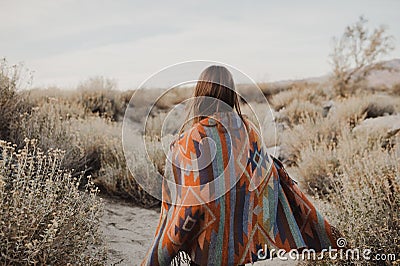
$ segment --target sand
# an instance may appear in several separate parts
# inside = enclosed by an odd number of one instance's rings
[[[105,203],[105,212],[101,222],[101,227],[107,241],[109,252],[109,258],[108,265],[139,265],[141,261],[144,257],[152,241],[159,219],[159,211],[156,209],[146,209],[131,205],[131,204],[111,199],[104,199]],[[276,260],[272,261],[255,263],[254,266],[269,265],[295,265],[294,261],[281,261]]]

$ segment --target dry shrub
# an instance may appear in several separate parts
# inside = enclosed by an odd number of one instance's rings
[[[273,96],[271,100],[271,104],[276,111],[279,111],[287,106],[294,100],[295,100],[299,93],[296,93],[296,91],[290,90],[285,90],[287,91],[283,91]]]
[[[125,110],[129,102],[128,97],[124,94],[112,91],[85,91],[80,94],[80,98],[78,101],[86,110],[90,112],[106,118],[110,118],[114,121],[121,121],[124,115]]]
[[[283,123],[287,123],[287,126],[291,127],[309,119],[314,120],[318,117],[322,115],[322,107],[314,105],[314,104],[308,101],[302,101],[295,98],[287,107],[283,109],[279,112],[279,116],[277,118],[277,122]]]
[[[77,96],[76,90],[68,89],[63,89],[53,86],[43,88],[34,88],[27,90],[23,90],[19,91],[19,95],[24,97],[29,100],[29,104],[35,107],[39,106],[46,102],[55,101],[60,101],[72,103],[77,104],[75,99]]]
[[[94,158],[97,154],[97,149],[90,149],[82,150],[77,144],[77,135],[80,131],[72,127],[78,121],[83,124],[85,120],[89,119],[82,107],[76,104],[72,104],[65,101],[54,99],[47,99],[38,107],[34,107],[30,113],[25,113],[20,115],[18,135],[18,139],[28,138],[37,140],[40,148],[45,151],[52,149],[60,149],[66,152],[62,164],[63,168],[71,170],[73,176],[78,176],[83,173],[85,176],[92,175],[99,170],[100,166],[99,158]],[[21,142],[17,142],[20,148]]]
[[[109,118],[115,121],[121,121],[126,108],[133,93],[132,91],[118,91],[112,86],[103,85],[101,86],[96,84],[102,83],[96,79],[90,79],[83,83],[75,90],[68,90],[55,87],[40,89],[36,88],[31,90],[21,92],[19,96],[24,96],[24,98],[29,98],[29,104],[32,106],[38,107],[47,102],[58,102],[61,104],[70,106],[78,109],[80,113],[83,111],[85,115],[95,114],[107,119]],[[94,84],[90,85],[92,81]]]
[[[258,86],[266,97],[269,98],[274,95],[279,93],[283,91],[289,90],[291,88],[290,85],[290,84],[270,83],[264,82],[266,83],[261,83],[257,84]]]
[[[340,172],[336,180],[339,184],[334,187],[335,193],[331,193],[322,205],[331,222],[339,228],[353,248],[358,248],[362,251],[367,248],[372,250],[371,257],[377,254],[400,254],[400,182],[399,177],[400,171],[399,167],[400,151],[398,137],[396,148],[389,151],[381,148],[379,142],[373,142],[362,137],[348,136],[342,140],[337,153],[340,166]],[[383,261],[368,262],[362,259],[345,263],[364,265],[368,263],[375,263],[381,265],[389,265],[396,262]],[[336,264],[343,265],[345,261],[337,261]],[[396,257],[398,263],[400,262],[400,258]],[[329,264],[334,263],[330,260]]]
[[[66,102],[55,100],[49,100],[44,102],[38,107],[33,108],[30,113],[25,113],[20,115],[20,120],[19,124],[20,130],[20,134],[29,139],[37,139],[40,147],[44,150],[59,148],[66,151],[70,149],[73,138],[70,128],[71,121],[82,118],[85,118],[85,113],[83,109],[76,105],[72,105]]]
[[[294,89],[295,88],[304,88],[318,86],[318,82],[297,80],[299,81],[286,81],[267,83],[259,83],[258,86],[266,97],[269,99],[275,95],[285,91]]]
[[[269,98],[270,98],[274,95],[286,90],[290,90],[290,86],[286,85],[278,85],[278,84],[263,82],[265,83],[261,83],[257,84],[258,86],[266,97]]]
[[[160,110],[157,108],[153,109],[149,116],[146,118],[144,132],[142,128],[140,132],[155,139],[171,134],[174,135],[178,134],[181,128],[185,121],[186,117],[186,112],[185,107],[182,105],[174,109]]]
[[[304,84],[302,83],[293,83],[292,89],[280,92],[272,97],[271,103],[275,110],[279,111],[276,118],[276,121],[290,127],[300,123],[306,119],[315,119],[321,115],[325,115],[324,108],[324,104],[328,98],[321,86]]]
[[[375,71],[390,70],[393,68],[384,64],[384,62],[378,62],[379,58],[387,54],[394,49],[393,37],[387,33],[386,27],[382,26],[376,28],[372,31],[368,29],[367,24],[368,20],[361,16],[357,22],[346,27],[344,32],[340,39],[336,39],[336,43],[331,55],[331,61],[333,69],[331,80],[335,92],[341,97],[347,97],[355,94],[365,89],[366,82],[369,75]]]
[[[327,147],[334,147],[337,143],[341,128],[345,125],[341,120],[329,119],[318,116],[315,119],[311,118],[306,118],[301,123],[290,128],[284,131],[281,138],[282,146],[282,156],[286,164],[290,166],[296,166],[301,159],[301,151],[311,146],[312,147],[322,146]]]
[[[400,83],[395,84],[393,85],[391,90],[391,94],[396,96],[400,96]]]
[[[17,90],[18,86],[21,86],[22,81],[20,80],[22,79],[21,75],[24,75],[23,66],[19,65],[9,66],[5,59],[1,59],[0,62],[0,139],[6,140],[10,140],[17,137],[14,134],[17,127],[16,122],[19,121],[19,113],[27,111],[31,108],[27,106],[25,97],[19,97]]]
[[[91,78],[81,83],[77,88],[77,98],[78,103],[82,105],[89,112],[97,114],[103,117],[110,118],[115,121],[120,121],[124,115],[127,105],[132,94],[130,91],[126,92],[122,92],[117,90],[117,84],[115,80],[110,79],[99,76]]]
[[[311,135],[310,138],[320,138],[321,135],[327,135],[325,134],[336,136],[339,130],[344,126],[354,127],[367,118],[375,117],[394,114],[400,111],[400,103],[399,98],[395,98],[383,95],[366,95],[362,97],[353,97],[337,101],[333,106],[325,118],[318,114],[319,109],[307,102],[303,103],[293,100],[293,107],[287,111],[287,116],[288,121],[296,121],[294,131],[303,130],[306,135]],[[288,130],[288,135],[292,134],[292,132]]]
[[[310,122],[296,126],[292,132],[298,133],[291,139],[282,139],[283,143],[288,141],[296,145],[297,152],[296,164],[289,169],[300,180],[302,185],[311,195],[316,196],[323,212],[328,218],[344,235],[352,247],[362,249],[372,249],[372,256],[379,253],[392,254],[400,254],[400,215],[398,211],[400,207],[400,136],[391,136],[391,146],[383,145],[386,141],[386,129],[361,134],[346,123],[336,129],[336,141],[329,144],[327,136],[329,126],[325,132],[320,127],[331,124],[334,120],[324,119],[315,124]],[[314,261],[309,263],[321,265],[343,265],[347,264],[365,265],[368,261],[362,260],[347,261],[333,260]],[[389,265],[394,262],[380,260],[379,265]]]
[[[351,130],[358,125],[368,116],[386,115],[398,110],[397,100],[389,97],[376,95],[371,95],[360,98],[353,97],[342,100],[336,103],[333,110],[329,113],[327,117],[317,116],[304,119],[299,119],[299,124],[293,126],[282,133],[282,157],[287,165],[292,166],[296,166],[300,169],[297,173],[304,178],[305,186],[311,194],[316,192],[320,194],[327,194],[332,185],[330,179],[335,177],[338,172],[335,169],[337,162],[336,148],[342,138],[348,135]],[[371,136],[365,138],[371,142],[377,141],[383,145],[393,141],[380,139],[376,136]],[[386,136],[386,132],[378,132],[382,137]]]
[[[332,111],[328,114],[328,118],[333,121],[342,121],[348,124],[353,127],[359,124],[363,119],[395,114],[400,111],[400,102],[398,97],[392,97],[385,95],[366,94],[361,97],[351,97],[340,101],[336,103]]]
[[[85,187],[85,192],[78,190],[79,179],[73,179],[70,174],[61,168],[63,153],[59,150],[53,150],[43,153],[37,146],[36,140],[28,141],[22,150],[16,151],[14,146],[3,141],[0,142],[0,200],[2,204],[0,210],[0,250],[1,254],[0,259],[1,264],[26,265],[30,264],[51,265],[103,265],[106,259],[106,255],[101,232],[99,230],[99,220],[102,214],[103,204],[97,196],[97,189],[90,181]]]
[[[337,179],[340,164],[335,151],[333,147],[322,145],[314,146],[310,145],[301,150],[299,155],[301,159],[298,163],[297,167],[293,169],[295,174],[302,177],[302,184],[310,195],[318,194],[320,196],[324,196],[331,193]]]
[[[366,108],[364,110],[366,120],[368,118],[373,118],[381,116],[391,115],[395,113],[395,109],[393,105],[387,104],[382,105],[382,102],[370,102]]]
[[[295,100],[302,101],[306,101],[316,105],[321,105],[323,101],[327,100],[327,95],[322,87],[315,84],[311,85],[305,84],[298,84],[294,83],[290,90],[286,90],[279,93],[275,95],[271,98],[271,104],[274,109],[278,111],[288,106]]]
[[[134,151],[138,154],[135,164],[136,164],[134,173],[130,173],[127,167],[121,140],[122,124],[118,123],[98,117],[89,117],[84,120],[78,120],[71,122],[71,128],[74,133],[74,143],[80,152],[81,164],[85,167],[81,168],[87,173],[88,172],[93,176],[93,182],[100,187],[101,191],[113,196],[117,196],[128,199],[140,205],[148,207],[157,204],[159,202],[141,188],[132,175],[147,174],[146,172],[142,172],[144,165],[140,163],[144,161],[145,151]],[[142,141],[141,137],[129,136],[129,138],[133,138],[137,141]],[[71,162],[69,168],[74,166]],[[156,175],[147,175],[151,177]]]
[[[193,93],[194,89],[193,87],[175,87],[171,89],[164,92],[164,90],[156,90],[152,89],[153,92],[159,92],[159,97],[155,103],[155,106],[162,110],[170,109],[170,108],[179,103],[191,97]]]

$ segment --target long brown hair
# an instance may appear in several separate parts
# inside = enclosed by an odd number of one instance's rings
[[[180,131],[181,133],[190,120],[193,121],[193,124],[197,123],[201,120],[218,112],[234,111],[234,109],[243,121],[239,100],[239,97],[235,89],[234,81],[231,73],[226,67],[217,65],[211,65],[202,71],[196,85],[193,96],[190,102],[190,106],[186,117],[185,122]],[[189,119],[192,115],[193,119]]]

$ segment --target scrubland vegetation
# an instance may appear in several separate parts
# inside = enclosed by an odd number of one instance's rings
[[[98,227],[102,211],[102,202],[98,195],[106,195],[125,199],[145,207],[156,206],[159,202],[143,190],[135,180],[134,175],[154,179],[154,172],[144,171],[144,151],[137,150],[137,164],[133,171],[128,170],[123,152],[121,140],[122,118],[133,92],[117,90],[114,81],[98,77],[85,81],[75,90],[68,91],[56,88],[21,90],[27,75],[20,66],[9,66],[5,60],[0,65],[0,179],[0,262],[6,264],[104,264],[106,257],[104,240]],[[290,82],[286,84],[259,84],[273,109],[275,117],[270,126],[278,129],[278,142],[267,135],[266,145],[280,147],[279,156],[295,179],[299,180],[302,187],[314,200],[328,218],[344,235],[352,247],[372,249],[373,253],[395,253],[400,261],[400,132],[400,84],[394,84],[390,87],[372,88],[364,81],[371,71],[388,71],[384,63],[376,63],[380,55],[391,50],[390,38],[386,37],[384,28],[368,34],[362,34],[366,22],[362,18],[358,23],[348,29],[333,52],[333,74],[330,79],[319,82]],[[165,157],[160,146],[160,124],[171,107],[191,94],[186,90],[174,90],[156,104],[148,124],[153,149],[149,152],[156,170],[163,172]],[[347,45],[355,38],[363,38],[356,56],[369,57],[357,65],[350,63],[351,56],[344,57]],[[144,98],[129,121],[139,124],[146,114],[141,113],[147,103]],[[366,261],[334,262],[338,264],[349,263],[364,264]],[[137,135],[131,137],[139,140],[143,129],[138,129]]]

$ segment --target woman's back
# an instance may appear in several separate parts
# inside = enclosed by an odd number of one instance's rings
[[[170,156],[171,161],[166,171],[166,175],[175,181],[175,185],[165,183],[163,189],[163,204],[160,222],[153,245],[145,262],[149,265],[168,265],[179,250],[186,251],[194,263],[201,265],[237,265],[258,261],[260,254],[263,256],[267,248],[299,249],[303,247],[312,246],[318,250],[333,243],[329,226],[324,219],[319,221],[318,213],[298,190],[294,199],[287,198],[283,187],[279,181],[279,168],[267,153],[257,132],[252,124],[245,120],[243,125],[238,115],[232,112],[224,112],[202,120],[185,133],[172,145]],[[303,218],[296,222],[290,200],[298,201],[299,210],[294,210]],[[298,222],[303,223],[302,228],[298,227]],[[306,205],[308,209],[301,209]],[[286,189],[290,189],[289,183]]]
[[[160,220],[152,246],[142,264],[147,265],[169,265],[179,251],[185,251],[194,263],[201,265],[235,265],[253,262],[268,257],[271,248],[288,250],[308,247],[317,251],[331,246],[336,247],[329,223],[324,219],[287,174],[279,161],[269,156],[259,134],[254,126],[242,116],[239,101],[231,73],[223,66],[210,66],[202,72],[196,85],[184,128],[192,120],[191,128],[182,133],[172,145],[168,156],[162,190],[163,198]]]

